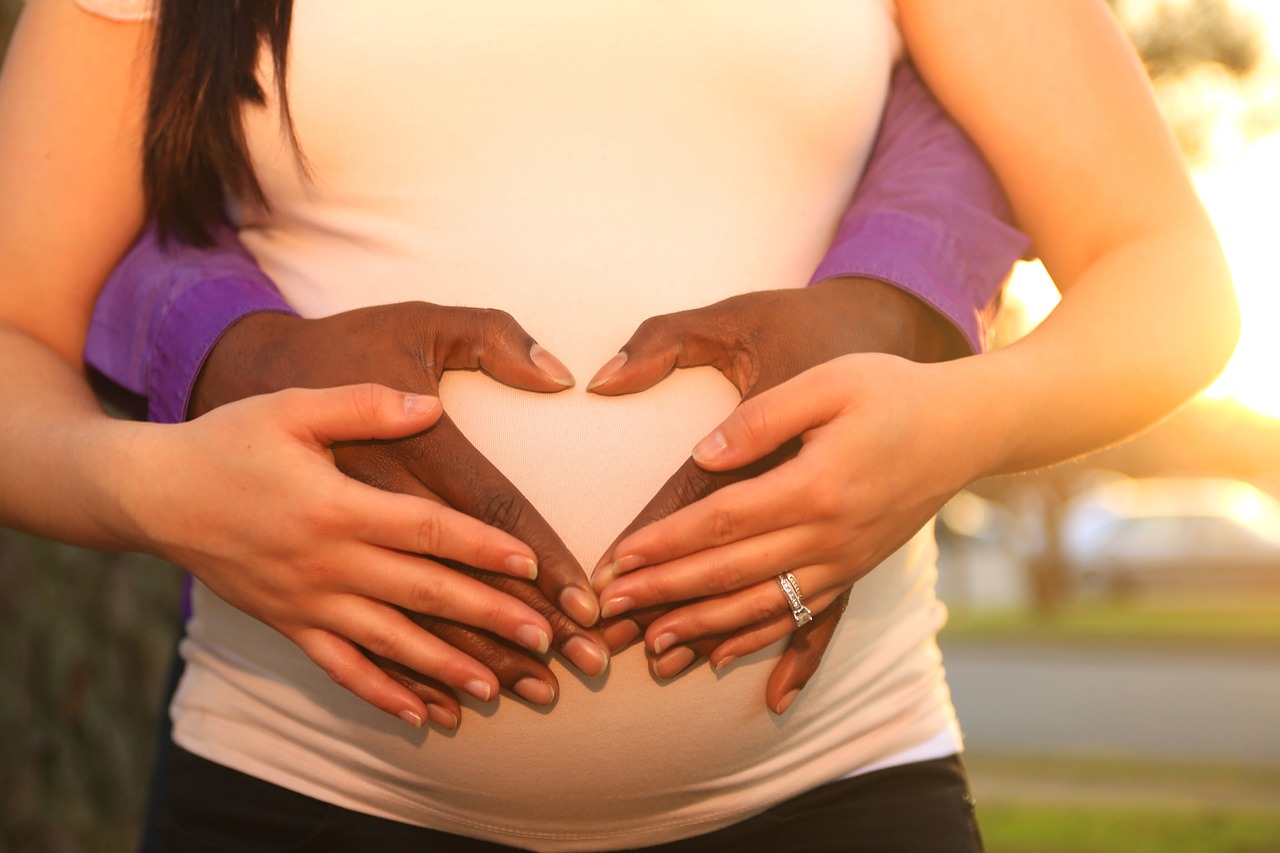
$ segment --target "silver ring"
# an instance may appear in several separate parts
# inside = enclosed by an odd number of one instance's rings
[[[791,613],[797,628],[806,624],[814,618],[809,608],[804,605],[797,579],[791,572],[777,574],[776,579],[791,609]]]

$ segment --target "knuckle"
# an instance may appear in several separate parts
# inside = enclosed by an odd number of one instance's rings
[[[522,525],[525,512],[525,507],[522,501],[512,494],[495,493],[483,501],[481,510],[477,517],[480,521],[509,533],[514,531]]]
[[[435,511],[429,511],[420,518],[417,527],[415,540],[416,544],[415,551],[420,554],[433,555],[440,551],[444,533],[442,529],[443,523],[439,513]]]
[[[373,655],[391,660],[397,660],[404,645],[404,636],[398,631],[381,626],[376,628],[372,628],[362,642],[363,647]]]
[[[689,468],[674,486],[673,492],[667,514],[705,498],[719,489],[724,485],[723,478],[710,474],[695,466],[689,466]]]
[[[731,508],[721,506],[713,508],[708,523],[713,541],[719,543],[736,541],[739,528],[738,520]]]
[[[434,614],[439,613],[443,605],[448,599],[446,585],[442,579],[432,576],[418,578],[414,581],[410,590],[410,600],[415,611],[426,614]]]

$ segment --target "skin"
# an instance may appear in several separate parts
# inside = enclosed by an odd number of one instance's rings
[[[614,577],[602,599],[631,598],[636,609],[681,603],[646,628],[647,644],[672,634],[672,647],[723,634],[748,645],[766,613],[790,619],[772,576],[791,567],[812,609],[821,613],[924,523],[949,495],[978,477],[1051,464],[1122,439],[1169,413],[1219,372],[1234,345],[1239,322],[1222,253],[1150,96],[1141,68],[1102,3],[1079,0],[899,0],[899,19],[909,49],[925,80],[988,158],[1064,297],[1034,334],[1003,351],[952,362],[921,364],[885,354],[853,353],[819,364],[747,400],[692,456],[708,472],[738,469],[798,439],[796,455],[754,479],[729,486],[627,536],[609,555]],[[81,375],[78,355],[99,285],[143,223],[139,168],[149,29],[96,20],[64,0],[28,0],[0,82],[0,481],[0,523],[92,547],[147,551],[187,566],[218,594],[286,634],[344,686],[388,712],[420,723],[428,712],[422,699],[363,656],[362,647],[456,689],[498,692],[497,675],[413,623],[402,611],[425,609],[443,617],[502,613],[507,625],[550,631],[542,614],[480,582],[431,597],[438,568],[407,550],[503,573],[509,556],[526,566],[533,552],[513,537],[422,497],[390,494],[343,477],[326,448],[339,441],[406,438],[440,417],[435,401],[372,385],[278,393],[231,403],[187,424],[165,427],[114,422],[101,414]]]
[[[1171,411],[1212,379],[1233,349],[1239,319],[1222,253],[1150,94],[1142,68],[1103,4],[1066,0],[972,3],[902,0],[898,4],[906,44],[927,83],[987,157],[1062,294],[1060,307],[1028,337],[1003,351],[943,364],[919,365],[883,356],[849,355],[828,361],[748,401],[695,449],[693,456],[706,471],[732,470],[798,440],[796,455],[760,478],[729,487],[623,539],[607,557],[613,579],[598,590],[608,613],[619,598],[645,608],[705,597],[670,611],[647,627],[646,644],[666,650],[730,633],[711,655],[714,662],[746,653],[787,627],[791,617],[773,579],[781,567],[796,574],[808,607],[821,613],[902,544],[958,490],[984,476],[1013,473],[1061,461],[1128,437]]]
[[[420,303],[399,303],[312,320],[276,313],[255,314],[235,324],[216,344],[196,381],[190,415],[196,417],[230,402],[291,387],[322,388],[367,381],[434,395],[444,369],[482,369],[500,381],[534,391],[557,392],[573,382],[565,368],[544,350],[533,360],[534,340],[504,312],[449,308]],[[921,302],[892,286],[872,280],[844,278],[805,289],[754,293],[696,311],[650,320],[621,350],[629,356],[619,369],[596,375],[589,388],[602,396],[637,392],[659,381],[673,368],[707,364],[717,365],[748,398],[836,355],[873,350],[926,361],[941,357],[948,344],[948,329]],[[539,513],[505,477],[476,450],[444,415],[430,430],[399,440],[347,443],[333,450],[337,468],[355,479],[386,490],[440,500],[531,545],[540,568],[537,584],[458,566],[476,579],[516,597],[542,614],[553,627],[553,646],[589,676],[602,672],[609,654],[636,640],[644,626],[670,608],[659,608],[604,623],[601,635],[579,627],[594,623],[599,610],[580,566]],[[560,690],[556,677],[536,653],[479,630],[425,614],[408,613],[416,624],[492,669],[502,687],[537,705],[551,704]],[[765,699],[776,710],[815,673],[840,613],[832,608],[795,638],[776,670]],[[690,460],[675,473],[622,535],[769,466],[709,475]],[[426,702],[433,719],[458,719],[457,698],[442,684],[375,656],[381,667]],[[654,674],[667,679],[678,672],[655,659]]]

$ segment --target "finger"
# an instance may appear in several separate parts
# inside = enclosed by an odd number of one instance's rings
[[[345,496],[345,506],[360,509],[354,533],[365,541],[406,552],[453,560],[478,568],[525,579],[534,579],[539,571],[532,549],[512,535],[435,501],[410,495],[383,491],[352,483]]]
[[[416,615],[410,615],[414,622],[454,647],[466,653],[494,672],[502,688],[537,706],[547,706],[554,702],[559,692],[558,680],[550,668],[541,661],[487,634],[444,620]]]
[[[719,305],[654,317],[645,320],[619,352],[598,370],[588,385],[587,391],[604,395],[620,395],[642,391],[659,382],[674,369],[709,365],[717,368],[744,393],[749,389],[756,372],[751,349],[743,345],[732,324],[725,323]]]
[[[650,672],[655,679],[668,680],[674,678],[707,659],[721,638],[704,638],[669,649],[660,655],[648,654],[647,659]]]
[[[366,656],[393,680],[407,689],[420,699],[425,705],[428,720],[446,730],[456,729],[460,723],[461,706],[453,691],[437,681],[413,672],[394,662],[366,653]]]
[[[597,593],[608,586],[616,576],[644,565],[649,559],[637,555],[637,548],[632,542],[632,534],[685,508],[732,484],[751,479],[771,470],[794,455],[795,448],[789,444],[753,464],[727,472],[708,472],[689,459],[667,481],[630,524],[615,539],[598,563],[592,575],[592,583]],[[625,564],[617,565],[620,554],[629,558]],[[628,543],[629,551],[618,550],[622,543]],[[605,609],[604,616],[614,615]],[[680,556],[671,552],[670,557]]]
[[[627,614],[633,609],[659,606],[742,589],[776,576],[779,572],[786,571],[823,559],[826,538],[817,527],[784,525],[779,529],[751,535],[725,545],[707,547],[688,556],[652,565],[620,575],[601,591],[604,611],[613,616]]]
[[[290,638],[318,666],[326,672],[335,683],[376,708],[401,719],[415,728],[420,728],[429,717],[428,707],[420,697],[375,665],[351,643],[328,631],[317,629],[310,629]]]
[[[797,627],[789,605],[776,582],[772,580],[728,595],[710,597],[676,608],[651,624],[645,632],[646,648],[659,656],[671,648],[705,638],[726,635],[785,616],[793,629]],[[814,614],[822,612],[839,593],[835,590],[824,589],[813,583],[814,574],[810,572],[801,583],[811,588],[804,594],[804,604]]]
[[[497,575],[477,575],[487,584],[525,603],[543,616],[552,627],[552,647],[585,675],[593,677],[603,674],[609,665],[609,645],[597,630],[582,628],[546,597],[543,591],[533,583]],[[467,567],[452,564],[458,571],[471,572]]]
[[[453,308],[437,308],[438,337],[435,345],[439,354],[437,378],[441,369],[481,369],[494,378],[509,385],[527,390],[550,392],[561,391],[574,385],[573,375],[556,357],[537,343],[509,313],[493,309]]]
[[[635,530],[613,546],[606,558],[612,561],[596,571],[597,588],[606,603],[616,594],[615,581],[640,569],[681,559],[714,548],[829,517],[832,513],[816,505],[820,497],[834,505],[848,497],[840,490],[832,488],[820,494],[815,488],[808,469],[797,460],[791,460],[739,482],[731,483],[661,519]],[[611,608],[608,615],[616,615],[619,611]]]
[[[727,470],[743,466],[757,460],[798,436],[829,421],[839,412],[840,396],[831,393],[827,372],[820,369],[811,369],[740,404],[721,425],[696,445],[691,455],[698,464],[709,470]]]
[[[289,389],[261,398],[280,408],[279,416],[285,429],[302,439],[324,447],[341,441],[364,439],[394,439],[414,434],[433,426],[443,413],[438,397],[408,394],[370,383],[322,389]]]
[[[794,632],[790,643],[779,659],[766,684],[766,704],[776,715],[781,715],[787,711],[818,669],[848,603],[851,590],[847,590],[811,621]]]
[[[410,469],[422,483],[456,509],[519,539],[532,549],[538,564],[537,584],[549,600],[585,628],[594,625],[599,616],[599,602],[581,567],[555,531],[509,480],[467,440],[448,417],[444,416],[429,435],[415,437],[408,449],[412,454]]]
[[[480,628],[507,639],[537,654],[547,653],[551,640],[551,626],[543,616],[525,603],[469,575],[427,559],[383,552],[361,562],[362,571],[346,584],[348,592],[391,604],[412,612],[430,615]]]
[[[342,616],[326,627],[377,657],[393,661],[409,670],[438,681],[450,688],[461,690],[483,702],[490,701],[497,696],[499,686],[495,675],[476,660],[423,630],[398,610],[368,599],[352,596],[344,603]]]

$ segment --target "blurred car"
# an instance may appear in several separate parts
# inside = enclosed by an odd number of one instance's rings
[[[1120,596],[1146,591],[1195,592],[1203,594],[1280,591],[1280,501],[1244,481],[1216,478],[1120,478],[1094,486],[1074,498],[1065,509],[1060,530],[1063,558],[1076,590],[1085,595],[1102,593]]]

